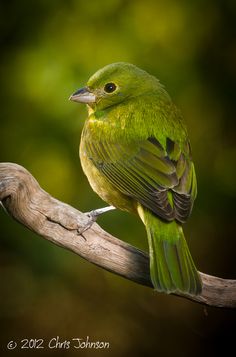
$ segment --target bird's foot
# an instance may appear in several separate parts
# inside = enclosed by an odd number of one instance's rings
[[[108,212],[108,211],[116,209],[116,207],[112,206],[107,206],[109,207],[105,207],[98,209],[87,212],[85,214],[88,218],[88,220],[83,226],[78,228],[78,232],[80,236],[81,235],[86,231],[91,228],[91,227],[96,221],[98,217],[99,216],[104,213]]]

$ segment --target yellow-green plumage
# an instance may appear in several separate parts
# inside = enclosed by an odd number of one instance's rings
[[[88,103],[89,114],[84,127],[81,140],[80,151],[81,164],[92,188],[103,200],[116,207],[139,215],[146,227],[149,245],[151,278],[155,289],[169,293],[177,291],[198,294],[201,290],[201,281],[190,254],[183,234],[182,225],[187,219],[190,214],[196,194],[196,180],[194,166],[192,162],[187,132],[182,122],[181,115],[172,102],[169,96],[156,78],[130,64],[124,63],[116,63],[105,67],[92,76],[88,82],[87,87],[80,90],[72,96],[72,100]]]

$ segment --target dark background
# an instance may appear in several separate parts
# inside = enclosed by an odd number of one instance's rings
[[[80,135],[86,113],[85,107],[68,102],[69,94],[85,84],[90,75],[106,64],[118,61],[128,61],[148,71],[159,78],[183,113],[188,127],[198,179],[198,197],[191,217],[185,228],[191,252],[200,271],[225,278],[236,279],[235,260],[235,160],[236,156],[235,133],[236,55],[236,1],[213,0],[201,1],[177,0],[158,1],[86,0],[0,1],[0,25],[1,47],[0,67],[1,83],[0,161],[16,162],[30,170],[44,189],[57,198],[85,211],[105,205],[91,190],[81,170],[78,154]],[[1,286],[0,301],[1,347],[5,355],[7,341],[25,338],[44,338],[48,340],[58,335],[61,340],[77,337],[110,342],[110,350],[42,350],[45,356],[77,354],[84,356],[97,355],[126,356],[173,356],[226,355],[236,336],[236,311],[206,307],[177,297],[155,293],[150,289],[132,283],[92,265],[75,255],[49,243],[17,223],[0,210],[0,282]],[[100,218],[99,223],[109,232],[142,249],[147,250],[145,231],[138,219],[121,212],[111,212]],[[41,352],[15,349],[10,355],[33,355]]]

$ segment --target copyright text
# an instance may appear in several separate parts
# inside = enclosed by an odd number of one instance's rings
[[[86,336],[86,338],[79,337],[75,337],[70,339],[62,339],[59,335],[47,340],[40,338],[28,338],[22,339],[18,341],[12,340],[7,343],[7,350],[22,349],[42,349],[46,348],[53,349],[110,349],[110,343],[106,341],[95,341],[91,340],[89,336]]]

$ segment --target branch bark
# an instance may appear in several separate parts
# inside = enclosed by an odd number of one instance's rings
[[[61,202],[51,196],[41,188],[33,176],[23,167],[13,163],[0,163],[0,200],[7,211],[11,216],[34,232],[57,245],[69,250],[89,261],[111,272],[142,285],[152,287],[149,272],[149,258],[147,254],[125,242],[114,237],[102,229],[95,223],[90,229],[83,233],[83,237],[78,235],[77,229],[85,224],[88,219],[86,215],[67,204]],[[205,305],[219,307],[236,308],[236,280],[223,279],[205,274],[200,273],[203,281],[203,289],[201,295],[197,296],[193,296],[186,294],[177,294],[180,296]]]

